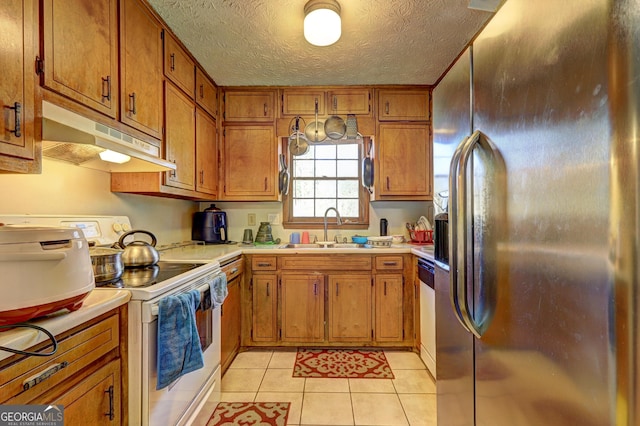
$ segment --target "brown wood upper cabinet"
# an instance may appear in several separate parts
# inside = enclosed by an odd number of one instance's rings
[[[43,36],[43,43],[39,67],[43,71],[42,84],[48,88],[83,104],[112,118],[116,118],[118,103],[118,37],[117,0],[67,0],[63,2],[51,0],[44,0],[42,4]]]
[[[223,98],[224,104],[224,120],[227,122],[273,122],[275,118],[275,102],[276,90],[226,90]]]
[[[382,89],[378,91],[377,117],[379,121],[430,121],[430,91],[427,89],[410,89],[400,90]]]
[[[180,45],[171,34],[163,30],[164,46],[164,75],[168,78],[186,93],[190,98],[194,99],[195,79],[195,64],[188,54]]]
[[[360,115],[367,115],[371,113],[371,89],[336,89],[328,92],[328,112],[337,115],[353,114]]]
[[[200,68],[196,68],[196,91],[195,96],[196,102],[214,118],[217,118],[218,114],[218,89],[215,85]]]
[[[0,79],[0,103],[2,118],[0,125],[0,170],[12,172],[31,173],[39,173],[41,153],[34,143],[34,78],[33,73],[34,41],[35,12],[38,4],[33,0],[2,0],[0,4],[0,17],[4,30],[0,32],[0,59],[3,75]]]
[[[166,159],[175,163],[178,168],[174,171],[165,172],[165,185],[191,190],[195,190],[195,126],[194,105],[192,101],[174,85],[167,80],[165,90],[165,118],[166,122],[165,149]]]
[[[224,166],[224,189],[222,199],[238,201],[278,201],[277,178],[278,173],[277,156],[277,141],[273,125],[226,125],[224,131],[224,135],[222,147]]]
[[[325,102],[326,95],[324,91],[320,90],[309,90],[292,88],[290,89],[283,89],[281,98],[282,104],[281,111],[283,116],[314,116],[316,101],[318,106],[318,115],[322,116],[326,115]]]
[[[198,107],[196,107],[196,191],[216,196],[218,193],[218,151],[216,121]]]
[[[157,138],[161,138],[162,134],[163,110],[162,71],[162,26],[140,0],[120,0],[121,23],[120,44],[121,53],[120,57],[121,63],[121,109],[120,116],[122,122]]]
[[[362,115],[369,115],[371,112],[371,90],[367,88],[337,88],[329,90],[297,88],[286,88],[282,90],[282,95],[281,99],[282,103],[281,111],[283,116],[315,116],[315,102],[318,101],[318,116],[355,114]]]
[[[430,200],[432,196],[432,166],[429,123],[379,123],[377,133],[375,167],[376,172],[375,183],[375,198],[379,200]]]

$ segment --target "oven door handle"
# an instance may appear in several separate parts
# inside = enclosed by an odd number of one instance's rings
[[[197,288],[201,295],[200,297],[201,303],[208,293],[209,296],[210,294],[210,288],[209,284],[205,284]],[[150,312],[152,317],[157,317],[159,309],[159,305],[160,304],[156,303],[151,306]]]

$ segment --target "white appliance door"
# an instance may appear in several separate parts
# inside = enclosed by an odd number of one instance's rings
[[[204,367],[181,377],[167,387],[156,391],[157,377],[157,318],[152,322],[143,324],[143,334],[142,338],[145,343],[142,348],[143,354],[142,413],[143,425],[173,425],[184,424],[199,406],[215,384],[215,373],[220,364],[221,359],[220,344],[220,308],[212,309],[213,342],[204,352]],[[154,304],[154,302],[145,302],[149,304]]]

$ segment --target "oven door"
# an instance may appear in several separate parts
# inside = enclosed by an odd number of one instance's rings
[[[143,313],[142,336],[142,425],[184,425],[195,414],[213,391],[219,392],[221,355],[220,348],[220,307],[196,312],[196,320],[203,350],[204,360],[204,367],[182,376],[163,389],[156,391],[157,377],[157,306],[160,298],[143,303],[142,308]],[[178,292],[188,291],[195,288],[200,288],[202,292],[209,285],[199,280],[193,284],[186,284]]]

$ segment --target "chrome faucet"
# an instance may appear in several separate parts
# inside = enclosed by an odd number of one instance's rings
[[[342,225],[342,222],[341,217],[337,209],[333,207],[330,207],[325,211],[324,216],[324,242],[328,241],[327,224],[327,214],[330,210],[334,210],[336,214],[336,225],[338,226]]]

